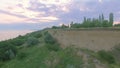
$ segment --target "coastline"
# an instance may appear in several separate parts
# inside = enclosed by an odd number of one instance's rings
[[[0,31],[0,41],[2,41],[14,38],[20,35],[25,35],[25,34],[33,32],[35,30],[3,30],[5,31],[1,30]]]

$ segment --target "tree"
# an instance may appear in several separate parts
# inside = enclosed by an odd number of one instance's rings
[[[67,28],[69,27],[64,24],[63,25],[62,23],[61,28]]]
[[[86,23],[87,21],[86,17],[84,17],[84,19],[83,23]]]
[[[104,20],[102,24],[102,27],[109,27],[109,23],[108,20]]]
[[[109,20],[107,20],[105,19],[103,14],[99,15],[99,17],[97,18],[88,18],[84,17],[84,19],[82,23],[75,23],[71,22],[70,24],[70,28],[84,28],[97,27],[111,27],[113,24],[113,13],[110,13],[109,16]],[[66,28],[68,27],[63,24],[61,27],[62,28]]]
[[[113,13],[110,13],[109,16],[109,21],[111,27],[113,24],[113,17],[114,19]]]
[[[102,18],[100,14],[99,17],[99,22],[102,23]]]
[[[104,20],[104,15],[102,13],[102,24]]]
[[[73,20],[70,24],[70,28],[72,28],[74,23],[73,24]]]

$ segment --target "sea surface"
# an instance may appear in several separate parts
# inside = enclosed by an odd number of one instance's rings
[[[25,34],[33,32],[35,30],[0,30],[0,41],[2,41],[14,38],[20,35],[25,35]]]

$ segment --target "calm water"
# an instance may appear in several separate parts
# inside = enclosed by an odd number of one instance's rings
[[[14,38],[20,35],[24,35],[28,33],[33,32],[32,30],[8,30],[4,31],[0,30],[0,41],[6,40],[9,39]]]

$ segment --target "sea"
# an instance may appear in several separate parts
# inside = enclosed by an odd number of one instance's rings
[[[14,38],[19,36],[20,35],[25,35],[25,34],[33,32],[35,30],[0,30],[0,41],[2,41]]]

